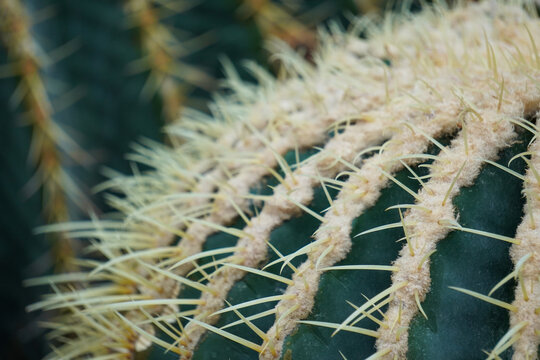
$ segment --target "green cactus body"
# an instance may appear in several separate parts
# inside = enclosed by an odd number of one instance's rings
[[[361,40],[356,33],[325,33],[313,66],[289,50],[280,55],[291,76],[285,80],[274,80],[257,70],[262,86],[254,87],[231,78],[232,95],[217,102],[213,121],[194,116],[168,128],[173,136],[186,133],[184,144],[171,148],[141,149],[134,159],[156,168],[146,173],[112,180],[106,185],[127,195],[114,199],[113,205],[125,215],[123,220],[105,219],[88,224],[60,224],[48,228],[97,239],[92,245],[108,259],[87,262],[88,273],[49,277],[58,293],[30,308],[52,309],[65,308],[71,312],[55,330],[59,343],[54,354],[61,358],[129,358],[136,354],[186,359],[465,359],[490,358],[537,359],[540,331],[540,248],[538,188],[540,182],[536,119],[540,108],[540,55],[534,40],[540,38],[540,22],[525,6],[488,2],[451,9],[425,9],[421,15],[389,17],[383,27],[365,29],[370,38]],[[61,285],[68,278],[88,285],[75,292]]]

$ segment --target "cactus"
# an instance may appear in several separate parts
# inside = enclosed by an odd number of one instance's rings
[[[260,85],[242,83],[236,74],[229,75],[230,93],[216,100],[212,119],[187,110],[180,122],[168,126],[169,135],[182,139],[173,147],[140,148],[131,158],[153,168],[145,172],[113,178],[102,187],[121,194],[108,199],[122,215],[89,222],[51,225],[45,230],[93,240],[89,247],[103,256],[78,261],[86,271],[29,280],[29,284],[51,284],[55,292],[28,309],[64,310],[57,320],[49,322],[54,348],[51,358],[131,358],[138,355],[187,359],[477,359],[537,359],[540,340],[540,248],[538,189],[540,183],[536,118],[540,110],[540,57],[535,40],[540,38],[540,24],[533,5],[527,2],[509,3],[486,2],[446,8],[440,3],[417,14],[388,15],[379,27],[360,19],[348,34],[334,30],[324,33],[313,65],[286,48],[280,56],[289,77],[276,79],[259,68],[251,68]],[[64,284],[78,282],[77,288]]]
[[[61,156],[65,155],[71,160],[80,164],[88,164],[92,159],[66,133],[54,120],[54,110],[41,75],[43,68],[59,60],[73,49],[73,43],[69,43],[58,49],[53,56],[46,56],[40,52],[40,47],[31,35],[29,19],[22,4],[17,1],[8,0],[0,5],[2,16],[0,20],[0,40],[5,46],[11,62],[3,67],[7,74],[20,77],[19,83],[10,100],[11,105],[17,106],[22,103],[29,124],[32,128],[32,135],[29,158],[36,169],[35,174],[25,187],[24,192],[30,195],[37,191],[40,187],[43,188],[44,215],[50,223],[69,221],[68,198],[81,208],[90,209],[91,205],[85,195],[78,187],[77,183],[62,165]],[[53,243],[53,249],[55,265],[59,271],[67,270],[74,265],[69,264],[74,252],[69,239],[62,234],[59,234]]]
[[[38,276],[67,267],[75,269],[71,246],[80,250],[79,241],[68,241],[64,234],[31,234],[42,223],[82,219],[90,208],[84,196],[105,178],[99,174],[105,166],[124,172],[130,168],[124,157],[132,142],[142,135],[151,139],[158,139],[160,113],[165,121],[176,117],[184,101],[203,110],[207,104],[195,96],[209,97],[205,91],[198,89],[192,93],[186,79],[203,86],[211,85],[200,81],[214,77],[219,71],[218,54],[226,54],[234,62],[262,54],[261,37],[251,19],[239,19],[237,0],[224,1],[184,2],[155,0],[131,1],[7,0],[0,2],[0,109],[4,125],[0,142],[3,151],[1,201],[5,216],[1,224],[3,239],[0,263],[4,264],[2,282],[8,289],[2,293],[2,303],[11,310],[0,326],[2,358],[40,358],[49,351],[45,343],[44,331],[37,324],[49,314],[25,313],[25,306],[37,301],[41,288],[23,287],[23,279]],[[110,211],[100,197],[95,197],[93,211]],[[171,74],[156,90],[152,80]],[[164,43],[161,49],[152,39]],[[160,61],[146,63],[148,57]],[[33,88],[22,97],[28,85]],[[154,90],[156,94],[150,102],[149,96]],[[203,71],[193,72],[195,66]]]

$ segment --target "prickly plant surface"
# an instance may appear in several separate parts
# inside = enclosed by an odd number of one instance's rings
[[[536,121],[540,107],[540,55],[535,41],[540,40],[540,22],[527,4],[483,3],[450,9],[435,7],[416,15],[390,16],[377,28],[360,19],[351,33],[325,32],[313,66],[287,49],[280,55],[290,75],[278,81],[259,69],[252,69],[260,85],[243,84],[233,73],[228,80],[232,93],[216,101],[212,120],[187,111],[180,125],[171,125],[168,132],[185,140],[181,146],[142,148],[132,158],[154,169],[109,181],[103,187],[120,194],[109,199],[123,216],[51,226],[47,229],[93,240],[89,246],[104,258],[79,261],[87,271],[32,280],[34,284],[53,283],[54,293],[30,309],[64,310],[58,320],[51,322],[55,358],[132,358],[137,352],[148,351],[157,358],[173,355],[182,359],[406,359],[469,359],[484,358],[537,359],[540,336],[540,210],[538,200],[540,181]],[[358,36],[360,30],[370,35],[365,39]],[[64,284],[81,282],[77,288]]]
[[[44,213],[48,221],[53,222],[69,221],[68,200],[69,198],[81,208],[89,209],[91,205],[74,180],[62,165],[61,158],[65,156],[78,163],[88,163],[90,158],[65,132],[55,121],[55,111],[46,89],[45,82],[41,75],[42,70],[72,50],[73,44],[66,44],[50,57],[45,56],[30,32],[31,22],[22,3],[12,0],[6,0],[0,4],[0,42],[7,50],[9,63],[3,66],[3,78],[7,74],[20,77],[20,81],[16,90],[10,100],[10,105],[23,108],[28,125],[32,127],[32,137],[30,147],[29,159],[35,167],[35,173],[23,190],[29,196],[42,187],[43,193]],[[66,270],[70,268],[69,261],[74,254],[69,239],[60,233],[55,236],[53,248],[55,267],[59,270]]]

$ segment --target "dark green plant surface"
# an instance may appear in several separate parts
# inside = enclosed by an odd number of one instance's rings
[[[491,349],[509,327],[507,311],[448,288],[456,286],[485,293],[513,269],[508,253],[509,244],[477,235],[455,231],[442,241],[432,259],[432,285],[423,307],[428,317],[428,321],[419,313],[410,330],[410,347],[408,357],[412,359],[483,359],[486,355],[477,349]],[[454,202],[464,226],[513,237],[522,215],[521,180],[490,165],[486,165],[473,186],[463,189]],[[391,285],[389,271],[333,271],[322,275],[313,311],[307,320],[341,323],[353,310],[346,300],[358,306],[387,288]],[[340,352],[348,359],[365,359],[375,352],[375,339],[364,335],[344,332],[331,337],[333,330],[301,324],[285,343],[283,359],[342,360]],[[403,230],[398,228],[368,234],[354,238],[352,251],[338,265],[366,264],[389,265],[396,259],[402,246]],[[399,221],[397,210],[385,211],[390,205],[412,203],[415,198],[393,183],[382,192],[378,203],[354,221],[351,237],[369,229]],[[306,245],[320,223],[308,213],[285,223],[273,231],[269,241],[283,254],[289,254]],[[257,353],[232,341],[210,332],[200,344],[194,356],[196,360],[226,359],[243,360],[259,359]],[[252,274],[248,274],[230,290],[227,300],[232,306],[252,299],[278,295],[284,291],[286,285]],[[505,166],[514,155],[524,152],[531,136],[523,132],[516,144],[501,152],[498,163]],[[218,233],[208,239],[204,250],[235,245],[235,237]],[[243,323],[226,330],[245,339],[256,342],[259,338]],[[310,208],[320,213],[329,205],[322,188],[318,188]],[[403,169],[396,178],[412,190],[417,192],[421,185]],[[497,298],[511,303],[515,284],[511,282],[498,290]],[[245,317],[273,309],[272,302],[240,310]],[[274,315],[252,321],[261,331],[267,331],[274,322]],[[216,326],[221,327],[240,319],[232,310],[222,316]],[[277,264],[265,270],[290,278],[293,272],[287,267],[280,273],[281,264]],[[377,324],[365,318],[357,326],[373,330],[377,330]],[[523,163],[513,163],[512,169],[521,174],[526,170]],[[427,169],[415,167],[415,171],[420,177],[427,174]],[[297,266],[305,260],[305,256],[294,258],[293,265]],[[192,298],[192,290],[186,290],[179,297]],[[153,358],[158,359],[163,350],[155,349]],[[275,253],[269,256],[268,263],[279,258]]]
[[[455,286],[486,293],[513,269],[508,253],[510,244],[473,234],[455,231],[441,241],[432,259],[431,275],[432,279],[431,289],[422,305],[429,320],[418,314],[410,329],[408,359],[484,359],[486,355],[478,349],[490,350],[508,329],[508,316],[507,311],[448,288]],[[522,182],[518,179],[490,165],[486,165],[473,186],[463,189],[454,202],[463,226],[479,229],[512,237],[521,219],[524,200],[520,195]],[[353,271],[325,273],[321,279],[315,307],[308,320],[325,321],[340,323],[349,315],[353,308],[346,304],[345,299],[358,306],[365,302],[363,295],[371,298],[391,285],[389,272]],[[300,325],[287,341],[283,359],[342,359],[339,350],[349,359],[364,359],[375,353],[375,339],[364,335],[341,332],[331,338],[333,330],[309,325]],[[404,237],[402,229],[394,229],[364,235],[353,240],[354,244],[350,254],[338,265],[359,264],[389,265],[396,259],[403,244],[395,241]],[[355,220],[351,236],[376,226],[399,222],[397,211],[385,211],[390,205],[410,203],[414,199],[394,184],[383,191],[377,204]],[[524,151],[530,139],[529,134],[522,134],[519,142],[501,153],[498,163],[505,166],[514,155]],[[419,182],[410,178],[410,173],[405,169],[396,178],[413,190],[419,189]],[[512,302],[514,283],[509,283],[497,293],[497,298],[507,302]],[[376,330],[377,325],[368,318],[357,323],[359,327]],[[513,163],[512,169],[524,174],[524,164]],[[337,292],[340,296],[333,296]]]
[[[282,254],[289,254],[306,244],[321,223],[308,214],[303,214],[302,216],[289,220],[279,227],[273,230],[268,241]],[[284,292],[286,288],[285,284],[253,274],[248,274],[229,291],[227,301],[232,305],[241,303],[249,299],[254,299],[278,295]],[[224,353],[232,359],[245,360],[253,358],[256,353],[236,343],[227,340],[217,334],[209,333],[201,343],[193,359],[200,360],[221,359]],[[318,213],[330,206],[322,188],[316,188],[314,201],[309,208]],[[226,329],[234,334],[251,341],[258,341],[256,336],[245,323]],[[240,310],[244,316],[250,316],[270,310],[275,307],[275,302],[270,302]],[[293,272],[288,266],[281,271],[281,264],[276,264],[264,269],[270,273],[290,278]],[[263,331],[267,331],[274,322],[274,314],[253,321],[253,323]],[[220,327],[238,321],[238,316],[233,312],[228,312],[222,316],[216,326]],[[211,238],[205,244],[204,251],[225,246],[222,241]],[[299,266],[306,256],[299,256],[292,261],[292,266]],[[278,255],[274,252],[269,252],[268,263],[279,259]],[[302,155],[301,159],[313,154],[313,152],[309,152]],[[234,246],[236,239],[231,239],[229,246]],[[284,158],[293,159],[292,155]],[[332,191],[332,197],[337,191]],[[186,296],[180,293],[181,298]]]
[[[431,289],[422,305],[428,319],[418,314],[410,327],[408,359],[484,359],[486,355],[478,349],[491,349],[509,328],[507,311],[449,288],[455,286],[486,293],[501,279],[513,270],[508,253],[510,244],[470,233],[454,231],[441,241],[436,253],[431,257]],[[513,237],[522,216],[524,200],[520,195],[522,183],[519,179],[490,165],[485,165],[473,186],[461,190],[454,202],[463,226]],[[359,306],[391,285],[390,273],[386,271],[330,271],[322,276],[312,313],[306,320],[340,323],[350,314],[353,307],[346,302]],[[285,341],[282,360],[301,359],[325,360],[364,359],[375,353],[375,338],[343,331],[332,338],[332,330],[302,323]],[[370,264],[377,265],[389,265],[396,259],[403,244],[403,229],[399,228],[370,233],[354,238],[352,251],[338,265]],[[411,203],[415,199],[394,183],[383,190],[377,204],[354,221],[351,238],[365,230],[400,221],[398,212],[387,208],[396,204]],[[308,213],[286,222],[272,232],[269,242],[283,254],[290,254],[310,242],[320,223]],[[258,360],[258,353],[210,331],[200,343],[194,355],[193,360]],[[247,275],[229,291],[227,300],[232,306],[248,300],[278,295],[284,292],[286,285],[251,273]],[[513,156],[526,150],[531,137],[529,133],[522,132],[518,140],[500,153],[498,163],[505,166]],[[203,251],[235,245],[236,237],[219,233],[208,238]],[[235,326],[223,328],[231,333],[253,342],[260,340],[244,322]],[[318,187],[309,208],[319,213],[330,205],[322,189]],[[395,177],[412,191],[419,191],[420,185],[407,170],[403,170]],[[275,304],[271,302],[239,310],[246,317],[271,310]],[[514,282],[510,282],[497,291],[497,299],[512,303]],[[151,359],[172,359],[177,356],[158,347],[148,351]],[[273,314],[252,321],[260,330],[267,331],[275,320]],[[222,327],[240,320],[233,311],[223,314],[215,327]],[[281,263],[264,269],[268,272],[290,278],[293,274],[290,268],[281,269]],[[197,298],[201,293],[187,287],[178,298]],[[358,327],[376,330],[378,325],[367,318],[358,323]],[[513,162],[510,168],[523,175],[525,169],[524,162]],[[420,176],[427,175],[427,168],[415,166],[414,171]],[[305,255],[294,259],[292,264],[297,267],[306,259]],[[279,258],[275,253],[270,253],[267,264]],[[507,352],[500,357],[509,360],[512,352]],[[234,227],[241,228],[245,225],[240,219]]]
[[[485,294],[513,269],[513,265],[508,255],[510,244],[481,236],[464,232],[452,232],[447,238],[441,241],[436,253],[431,257],[431,270],[432,282],[431,289],[423,304],[428,320],[418,315],[411,326],[408,356],[412,359],[432,359],[445,353],[445,359],[454,360],[466,358],[482,359],[486,356],[479,349],[490,350],[509,329],[508,311],[466,295],[449,288],[451,286],[469,289]],[[459,213],[462,226],[514,237],[523,215],[524,199],[521,195],[522,185],[518,178],[487,164],[472,187],[462,189],[454,203]],[[516,154],[526,151],[530,136],[522,136],[520,142],[503,151],[498,162],[504,166]],[[516,283],[512,281],[496,291],[494,295],[499,299],[509,303],[513,301]],[[512,169],[521,174],[525,173],[525,164],[521,161],[513,164]],[[501,356],[501,358],[511,358],[511,350]]]
[[[308,239],[319,226],[319,222],[307,213],[302,216],[292,219],[273,231],[269,241],[275,248],[283,254],[287,254],[297,250],[299,244]],[[253,298],[276,295],[282,293],[285,289],[285,285],[253,274],[247,274],[230,292],[227,301],[232,304],[241,303],[247,298]],[[195,354],[193,360],[222,359],[224,352],[232,359],[242,359],[253,358],[254,352],[236,343],[225,339],[215,334],[209,334],[201,344],[203,350]],[[211,250],[235,245],[238,237],[223,233],[217,233],[212,235],[206,240],[203,251]],[[271,195],[273,187],[280,183],[276,178],[267,176],[261,184],[252,190],[253,194]],[[240,324],[227,330],[234,334],[248,339],[252,341],[256,340],[251,330],[244,324]],[[311,205],[312,210],[319,212],[328,207],[328,202],[320,187],[316,192],[315,202]],[[156,360],[169,357],[174,359],[177,355],[171,353],[167,354],[163,349],[155,346],[148,351],[148,360]],[[243,315],[250,316],[273,308],[273,303],[266,303],[241,310]],[[273,316],[268,316],[254,321],[255,325],[264,330],[268,329],[273,323]],[[179,298],[197,298],[201,295],[200,291],[187,287],[179,294]],[[267,269],[270,273],[291,277],[292,273],[291,268],[285,268],[283,272],[280,271],[281,266],[277,264]],[[217,326],[224,326],[238,320],[237,316],[233,313],[229,313],[221,318]],[[290,151],[284,157],[287,163],[294,168],[297,159],[294,151]],[[299,152],[298,160],[303,161],[318,152],[314,149]],[[244,220],[239,220],[232,226],[241,230],[245,225]],[[291,263],[297,267],[306,257],[301,255]],[[268,262],[278,259],[277,253],[271,253]],[[192,276],[192,280],[197,280],[202,277],[198,274]],[[199,262],[201,266],[209,262],[206,258]],[[254,208],[253,212],[260,211],[260,207]],[[279,175],[284,176],[283,170],[279,170]],[[226,256],[222,255],[214,258],[219,259]],[[191,307],[182,307],[182,310],[187,310]],[[335,196],[335,190],[331,193]]]
[[[34,172],[27,164],[27,154],[30,130],[8,119],[16,119],[14,112],[10,111],[4,87],[0,86],[0,114],[2,126],[0,133],[0,145],[3,149],[0,153],[0,227],[2,234],[0,242],[0,285],[3,289],[0,293],[0,303],[2,307],[2,320],[0,326],[0,357],[11,359],[37,359],[49,351],[41,337],[44,332],[35,325],[35,315],[25,313],[25,306],[38,299],[41,289],[22,288],[22,283],[24,279],[42,271],[40,262],[48,263],[46,254],[48,245],[43,236],[35,236],[31,229],[41,223],[41,203],[38,195],[28,197],[21,191]],[[14,81],[0,80],[4,84],[14,85]]]

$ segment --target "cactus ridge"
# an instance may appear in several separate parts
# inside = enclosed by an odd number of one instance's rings
[[[537,170],[540,165],[538,157],[540,145],[536,139],[529,149],[531,156],[526,162],[529,168],[523,180],[526,199],[523,222],[518,226],[515,238],[517,242],[511,246],[510,253],[515,267],[510,275],[518,279],[519,283],[515,290],[515,299],[512,304],[510,315],[511,328],[492,352],[497,356],[507,347],[513,345],[515,352],[525,358],[528,354],[532,354],[531,359],[537,353],[540,342],[539,332],[540,326],[540,317],[538,316],[540,305],[538,274],[540,267],[538,255],[540,248],[538,224],[539,217],[538,188],[540,183]],[[532,130],[537,134],[537,129],[535,125]]]
[[[499,123],[500,117],[487,111],[478,114],[487,121],[467,123],[467,135],[462,133],[442,155],[433,163],[431,176],[421,191],[417,194],[415,207],[410,209],[402,219],[408,245],[401,250],[400,256],[394,264],[399,270],[392,275],[394,285],[405,284],[396,291],[387,311],[386,316],[377,341],[377,348],[380,352],[404,357],[407,349],[408,334],[407,330],[410,322],[419,310],[426,317],[420,303],[424,299],[430,285],[429,263],[426,259],[435,251],[437,241],[443,239],[451,229],[466,231],[456,221],[451,200],[456,196],[460,188],[471,184],[478,174],[484,160],[494,159],[500,149],[512,140],[515,134],[510,123],[503,126]],[[352,315],[345,323],[354,319]],[[400,323],[399,328],[392,325]]]
[[[514,238],[460,225],[453,201],[463,187],[472,185],[483,166],[497,166],[512,173],[507,167],[493,163],[500,151],[516,141],[518,127],[537,134],[537,126],[524,119],[538,116],[540,100],[540,61],[534,39],[540,38],[540,23],[519,4],[484,2],[448,10],[437,6],[411,18],[405,15],[388,18],[384,27],[366,29],[372,35],[365,41],[353,33],[325,33],[315,67],[289,51],[281,55],[291,77],[283,82],[261,78],[264,88],[241,84],[234,74],[229,83],[235,94],[215,102],[214,122],[188,111],[182,123],[168,128],[173,140],[184,132],[186,143],[169,148],[157,145],[141,146],[131,159],[156,168],[152,172],[113,179],[103,186],[126,195],[109,198],[126,219],[54,225],[45,230],[64,231],[75,237],[98,238],[91,246],[102,253],[108,261],[80,260],[89,273],[65,274],[32,281],[36,284],[51,282],[56,293],[30,309],[70,309],[61,326],[52,325],[58,341],[67,340],[55,352],[63,358],[76,358],[88,355],[98,358],[127,358],[155,343],[189,360],[205,332],[210,331],[256,351],[263,360],[283,357],[284,341],[300,323],[331,328],[334,335],[347,330],[376,338],[376,351],[370,358],[403,359],[408,351],[409,325],[415,316],[427,316],[421,305],[430,289],[430,257],[450,231],[468,232],[511,243],[515,270],[500,283],[517,277],[516,297],[512,305],[469,289],[455,289],[510,311],[511,327],[487,356],[494,359],[513,345],[513,359],[537,359],[540,322],[538,249],[536,189],[539,183],[536,140],[521,157],[529,167],[525,176],[512,172],[524,182],[525,216]],[[398,211],[401,221],[365,231],[359,235],[401,227],[405,234],[403,248],[393,264],[358,264],[345,267],[334,266],[350,252],[352,222],[377,202],[383,189],[393,183],[414,198],[414,204],[394,204],[391,211]],[[356,308],[341,322],[304,321],[312,310],[322,274],[332,270],[349,271],[379,270],[392,272],[391,285]],[[289,254],[282,254],[267,241],[272,231],[302,212],[321,222],[311,241]],[[248,272],[287,285],[285,292],[233,304],[226,303],[227,294]],[[237,335],[226,327],[215,327],[220,315],[233,311],[261,340],[257,343]],[[203,250],[209,235],[220,232],[239,238],[233,246]],[[318,153],[291,167],[284,158],[285,154],[322,144]],[[323,215],[310,208],[316,187],[321,187],[330,205]],[[269,175],[278,181],[271,195],[252,194],[252,189]],[[277,301],[274,310],[246,317],[241,313],[245,307]],[[420,185],[420,192],[413,191],[395,176],[405,168]],[[253,324],[257,317],[274,315],[276,320],[268,330]],[[379,325],[376,331],[355,326],[360,319],[368,317]],[[292,277],[266,270],[277,263],[292,270]],[[90,286],[74,292],[61,284],[77,280]],[[429,175],[419,176],[412,167],[427,159]],[[200,298],[183,298],[181,288],[200,290]],[[459,131],[448,147],[436,140]],[[278,259],[261,268],[270,251],[277,253]],[[155,335],[156,329],[173,339],[171,343]],[[246,224],[242,229],[231,225],[238,217]],[[441,150],[437,155],[426,152],[431,145]],[[253,209],[253,202],[264,202],[262,210]],[[304,255],[305,261],[298,266],[291,263]],[[335,198],[329,195],[328,188],[339,191]],[[192,279],[193,272],[201,275],[199,282]]]
[[[210,89],[215,81],[203,71],[180,61],[180,59],[189,53],[189,43],[179,41],[168,27],[160,22],[161,19],[176,13],[188,10],[193,4],[175,4],[171,2],[148,0],[130,0],[125,3],[125,10],[129,27],[138,27],[140,35],[140,44],[144,57],[136,61],[129,66],[129,71],[135,73],[149,69],[150,73],[141,92],[142,96],[147,100],[158,92],[163,104],[163,112],[167,122],[171,122],[177,118],[180,112],[188,86],[195,86]],[[204,42],[204,37],[197,39]]]
[[[29,160],[35,168],[35,173],[22,190],[29,196],[41,188],[44,206],[43,210],[46,220],[53,223],[69,221],[68,207],[70,202],[82,209],[89,209],[93,205],[80,188],[79,182],[72,176],[64,165],[66,158],[78,164],[87,164],[92,162],[92,158],[74,141],[56,120],[56,113],[67,107],[80,96],[80,89],[74,89],[59,98],[53,103],[46,89],[47,80],[43,74],[45,70],[74,51],[76,47],[75,40],[63,45],[47,54],[40,46],[33,36],[32,27],[37,22],[45,20],[54,14],[54,9],[50,7],[35,11],[30,15],[24,4],[17,0],[8,0],[0,2],[0,40],[7,50],[9,63],[0,68],[0,77],[18,77],[19,82],[16,89],[10,99],[10,105],[23,108],[26,123],[31,127],[32,133],[29,155]],[[52,248],[54,254],[55,270],[60,271],[74,270],[70,261],[75,254],[70,239],[63,234],[59,234],[54,239]]]
[[[256,217],[250,220],[250,224],[244,229],[246,235],[240,238],[237,245],[238,249],[234,255],[240,266],[255,267],[266,259],[268,250],[267,241],[271,231],[296,214],[300,208],[310,212],[307,206],[313,200],[313,187],[320,183],[322,176],[335,176],[339,171],[344,169],[344,165],[336,163],[336,158],[345,162],[353,159],[360,149],[379,143],[384,137],[384,122],[353,125],[343,133],[331,140],[325,148],[333,155],[324,158],[317,156],[311,158],[284,179],[283,183],[274,188],[274,192],[271,198],[267,200],[261,213]],[[199,306],[199,313],[212,315],[224,305],[224,299],[236,280],[241,278],[246,271],[238,267],[224,268],[213,277],[210,287],[216,291],[203,293],[204,304]],[[205,330],[198,325],[188,325],[184,336],[186,343],[195,345]],[[336,154],[332,149],[344,149],[346,153]],[[217,316],[211,316],[207,321],[217,321]],[[298,255],[308,253],[300,249]],[[322,220],[320,215],[313,213],[315,217]],[[277,300],[283,297],[271,298]]]

